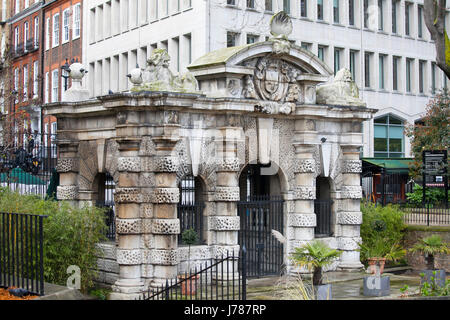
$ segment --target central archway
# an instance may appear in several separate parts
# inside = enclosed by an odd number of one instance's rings
[[[269,275],[280,274],[283,263],[283,245],[276,240],[272,235],[271,231],[273,229],[283,233],[284,227],[283,200],[281,196],[281,186],[278,174],[272,175],[265,175],[264,165],[256,164],[249,164],[244,169],[239,177],[240,191],[240,200],[238,203],[238,214],[240,218],[239,244],[242,249],[245,245],[247,252],[247,275],[250,277],[258,277]]]

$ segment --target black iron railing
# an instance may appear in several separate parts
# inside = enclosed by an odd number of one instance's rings
[[[17,137],[17,142],[15,146],[0,146],[0,186],[7,187],[22,194],[31,194],[38,195],[42,197],[55,195],[58,182],[56,169],[57,159],[56,135],[47,134],[43,135],[37,134],[19,134]],[[51,186],[52,178],[54,183]]]
[[[248,251],[247,253],[248,265],[247,275],[250,277],[260,277],[266,275],[280,275],[284,261],[283,254],[283,246],[272,234],[272,229],[282,233],[284,232],[283,214],[283,208],[284,204],[283,199],[279,196],[260,195],[256,196],[247,197],[246,201],[239,201],[237,207],[240,220],[240,230],[238,236],[241,247],[246,247]]]
[[[44,295],[44,267],[43,244],[43,222],[46,216],[40,215],[9,213],[0,212],[0,287],[17,287],[25,289],[34,294],[40,295]]]
[[[444,204],[439,204],[427,203],[420,207],[402,207],[402,210],[405,212],[404,217],[404,223],[414,225],[439,226],[450,226],[450,208]]]
[[[177,206],[178,214],[179,220],[180,218],[180,223],[181,233],[186,230],[191,228],[195,230],[199,237],[199,243],[202,243],[204,239],[203,234],[203,211],[205,207],[204,203],[187,204],[183,204],[179,203]],[[181,234],[178,239],[178,242],[181,243]]]
[[[331,210],[332,200],[314,200],[314,211],[316,215],[315,237],[327,237],[332,235],[331,227]]]
[[[247,279],[246,274],[247,265],[246,260],[246,252],[245,247],[240,257],[229,253],[217,260],[211,259],[203,265],[201,270],[194,269],[192,272],[181,274],[175,279],[166,280],[165,284],[159,287],[152,288],[139,299],[148,300],[246,300],[246,283]]]

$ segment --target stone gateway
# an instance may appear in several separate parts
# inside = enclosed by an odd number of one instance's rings
[[[116,256],[119,277],[113,288],[112,299],[134,299],[150,287],[162,284],[186,269],[187,249],[179,244],[179,234],[188,227],[194,227],[200,236],[201,244],[191,248],[191,266],[203,259],[218,258],[225,252],[239,253],[246,226],[259,227],[263,236],[249,251],[264,252],[263,257],[278,249],[279,260],[270,260],[277,268],[271,270],[293,272],[294,267],[288,258],[293,249],[317,237],[343,253],[330,269],[358,270],[361,266],[358,249],[362,218],[360,210],[361,191],[359,149],[362,145],[362,122],[371,118],[375,110],[367,108],[359,98],[356,86],[344,70],[335,82],[330,69],[312,53],[290,43],[278,30],[276,36],[268,41],[210,52],[189,65],[189,74],[174,77],[167,68],[169,58],[165,52],[156,52],[145,70],[137,69],[130,71],[131,91],[106,95],[86,100],[79,84],[65,95],[71,99],[46,105],[47,114],[57,116],[58,133],[60,185],[57,191],[57,198],[71,201],[74,205],[93,204],[102,196],[99,175],[107,173],[114,177],[117,239]],[[258,196],[281,204],[275,209],[270,206],[256,215],[250,204]],[[182,208],[188,205],[195,214],[195,222],[189,222]],[[271,233],[272,228],[285,237],[284,243],[279,243]]]

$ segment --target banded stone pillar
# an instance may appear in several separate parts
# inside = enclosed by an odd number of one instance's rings
[[[287,252],[288,258],[293,251],[294,253],[294,248],[299,247],[314,239],[314,229],[316,225],[316,215],[314,212],[314,201],[316,197],[315,177],[316,167],[316,163],[313,157],[315,146],[308,144],[296,144],[295,175],[295,180],[296,184],[293,189],[293,197],[294,207],[292,212],[288,212],[287,219],[287,227],[288,241]],[[288,272],[294,272],[295,268],[289,258],[286,261]],[[295,270],[296,271],[305,271],[303,270]]]
[[[236,127],[223,127],[218,129],[220,133],[216,139],[217,147],[217,152],[216,156],[218,166],[216,171],[217,177],[217,182],[214,197],[216,208],[215,214],[209,217],[208,226],[211,231],[214,247],[214,251],[213,258],[219,259],[228,255],[239,256],[238,234],[240,227],[240,220],[237,214],[237,202],[240,198],[238,173],[239,169],[239,160],[237,156],[237,142],[241,134],[241,129]],[[228,270],[223,270],[225,276],[231,278],[230,274],[227,275]],[[221,270],[218,276],[221,276],[222,272]],[[234,270],[237,271],[237,265]]]
[[[112,287],[114,292],[111,293],[110,299],[136,299],[144,290],[144,283],[141,278],[142,253],[140,248],[141,232],[140,205],[143,197],[139,182],[141,167],[140,159],[138,155],[139,151],[140,139],[124,138],[117,140],[119,147],[118,170],[119,174],[114,196],[116,211],[116,228],[118,239],[118,246],[116,252],[117,262],[119,266],[119,278]]]
[[[179,165],[179,161],[174,151],[176,143],[180,140],[179,133],[180,129],[180,125],[176,124],[166,124],[156,128],[161,134],[152,138],[155,145],[154,167],[155,181],[155,185],[152,198],[153,208],[153,218],[151,227],[151,231],[153,236],[153,248],[149,250],[149,255],[146,259],[153,267],[153,280],[151,286],[160,286],[166,283],[166,279],[172,279],[177,277],[177,266],[179,262],[177,248],[178,245],[177,238],[180,231],[180,222],[177,216],[177,206],[180,196],[177,184],[176,175]]]
[[[59,186],[57,186],[57,194],[56,196],[58,200],[68,200],[75,207],[79,207],[78,200],[78,186],[77,182],[79,169],[78,146],[78,142],[63,140],[65,141],[59,141],[58,145],[59,151],[59,156],[56,169],[59,174]]]
[[[339,198],[340,204],[340,209],[337,213],[337,219],[336,232],[338,247],[342,252],[338,268],[350,271],[361,269],[363,266],[360,261],[360,256],[358,243],[361,243],[360,232],[360,226],[362,223],[362,214],[360,210],[360,201],[362,197],[362,190],[360,184],[360,174],[362,171],[362,163],[359,159],[359,146],[348,145],[350,146],[341,146],[343,154],[342,167],[343,184],[341,189]]]

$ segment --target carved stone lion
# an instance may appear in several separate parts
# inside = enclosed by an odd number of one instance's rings
[[[164,91],[187,92],[198,92],[198,83],[194,76],[189,72],[175,76],[169,68],[170,61],[170,57],[165,49],[155,49],[150,57],[147,61],[147,68],[142,71],[142,77],[143,83],[133,87],[132,91],[143,91],[147,90],[152,91]]]
[[[359,92],[358,88],[356,84],[353,80],[350,71],[344,68],[338,71],[332,83],[322,85],[317,87],[316,94],[316,100],[318,104],[338,105],[349,106],[358,106],[365,107],[366,103],[359,98]]]

